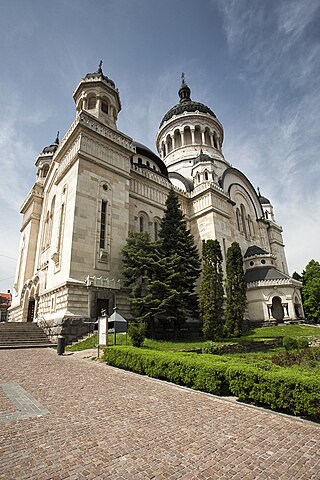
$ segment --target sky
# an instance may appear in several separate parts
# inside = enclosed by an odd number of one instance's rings
[[[301,272],[312,258],[320,260],[320,35],[320,0],[27,0],[0,0],[0,203],[2,215],[0,238],[0,293],[12,288],[19,246],[21,219],[19,209],[35,180],[35,160],[44,147],[54,141],[58,129],[61,139],[76,116],[72,94],[80,80],[88,73],[96,71],[102,59],[104,73],[116,83],[123,104],[117,125],[120,130],[154,150],[156,133],[163,115],[177,103],[182,71],[191,90],[191,98],[210,107],[223,125],[225,134],[223,152],[226,159],[245,174],[256,188],[273,203],[276,221],[283,227],[289,271]]]

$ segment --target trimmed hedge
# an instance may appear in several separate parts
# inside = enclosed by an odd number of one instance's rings
[[[110,365],[189,387],[195,389],[218,395],[235,395],[242,401],[249,401],[276,410],[284,411],[290,414],[308,416],[320,420],[320,386],[319,377],[311,377],[303,373],[289,371],[277,366],[266,369],[255,366],[228,361],[212,356],[147,350],[130,347],[118,347],[105,349],[103,359]]]

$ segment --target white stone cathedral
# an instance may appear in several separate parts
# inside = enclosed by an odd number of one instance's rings
[[[301,284],[289,276],[282,237],[282,228],[276,223],[271,202],[257,192],[245,175],[226,161],[222,152],[224,132],[222,125],[210,108],[201,103],[191,100],[190,90],[183,77],[179,93],[179,102],[166,113],[161,121],[156,139],[159,156],[117,129],[117,118],[121,108],[119,92],[114,83],[102,71],[102,61],[97,71],[86,75],[80,82],[73,95],[76,106],[76,117],[63,139],[45,148],[36,160],[36,180],[21,208],[22,220],[20,250],[10,312],[10,321],[37,322],[49,331],[60,332],[76,337],[85,327],[86,322],[94,321],[104,308],[111,314],[115,304],[125,316],[129,314],[128,293],[122,286],[122,250],[130,230],[149,233],[152,240],[156,240],[168,192],[173,185],[178,193],[183,211],[200,253],[202,240],[216,239],[220,242],[225,263],[227,249],[235,240],[240,244],[244,257],[247,285],[247,320],[260,323],[290,321],[303,317],[300,289]]]

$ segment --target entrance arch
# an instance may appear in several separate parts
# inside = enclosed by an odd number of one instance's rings
[[[28,304],[27,321],[28,322],[33,322],[34,318],[35,308],[35,300],[34,298],[30,298]]]
[[[276,296],[272,298],[272,316],[279,322],[283,321],[284,316],[284,312],[282,304],[281,298],[277,296]]]

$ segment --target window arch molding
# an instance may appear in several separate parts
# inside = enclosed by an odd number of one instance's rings
[[[148,233],[149,235],[149,217],[147,213],[143,211],[140,211],[138,214],[138,226],[137,231],[140,233]]]

